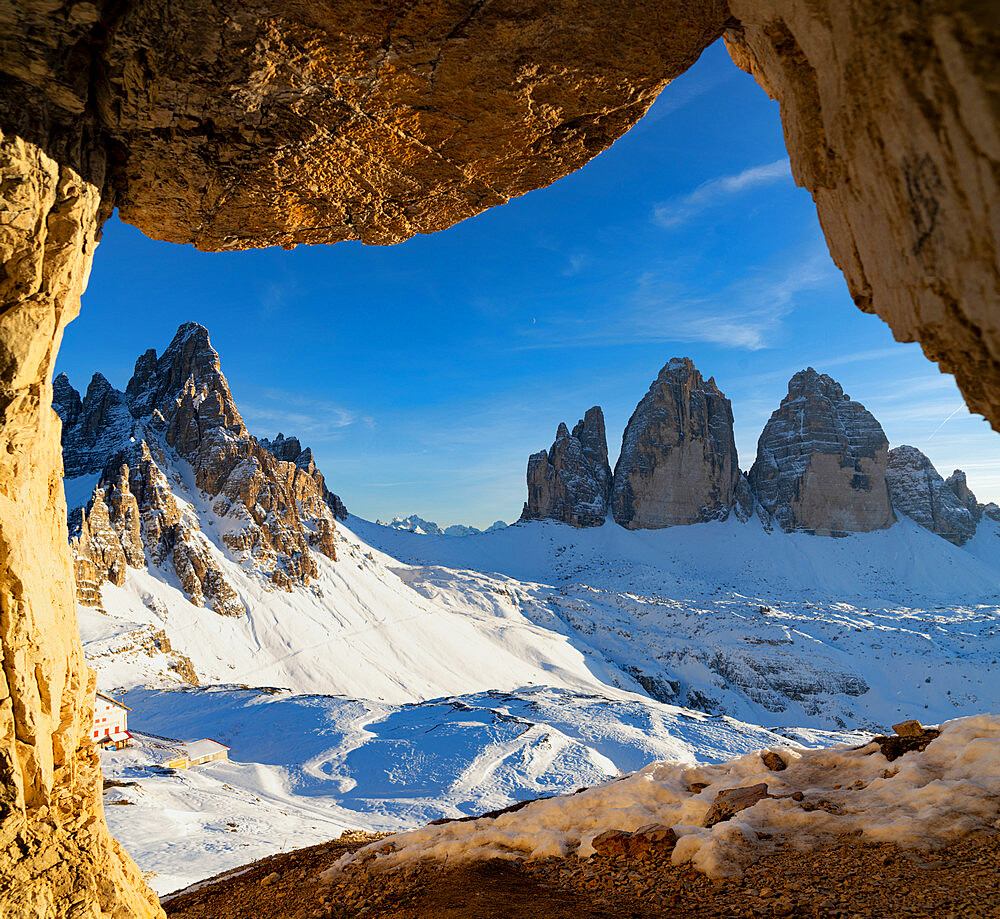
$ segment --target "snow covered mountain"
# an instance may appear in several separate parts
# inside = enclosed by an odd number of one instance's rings
[[[457,524],[442,528],[436,523],[426,520],[414,514],[406,517],[395,517],[387,522],[379,520],[375,521],[379,525],[425,535],[440,535],[457,537],[475,535],[492,532],[505,528],[508,524],[501,520],[496,521],[485,530],[481,530],[473,526]]]
[[[188,324],[160,357],[148,351],[124,394],[96,376],[83,400],[62,377],[57,383],[77,566],[81,636],[102,690],[125,692],[136,746],[102,756],[107,773],[128,784],[109,793],[136,806],[107,809],[114,830],[163,891],[278,849],[318,841],[347,828],[394,828],[474,812],[632,772],[654,757],[718,761],[780,739],[813,746],[915,715],[928,723],[1000,707],[1000,523],[985,512],[973,537],[956,546],[905,516],[888,529],[831,539],[767,528],[757,516],[648,531],[605,525],[582,529],[543,519],[458,538],[415,515],[382,526],[349,515],[295,438],[255,439],[244,426],[203,328]],[[182,775],[165,774],[157,765],[167,743],[206,736],[228,744],[233,762]]]

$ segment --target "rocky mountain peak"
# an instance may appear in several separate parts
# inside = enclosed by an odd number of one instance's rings
[[[968,486],[966,475],[964,471],[957,469],[944,481],[945,486],[954,494],[961,504],[968,509],[974,521],[978,524],[982,517],[983,510],[975,495]]]
[[[558,425],[555,439],[550,450],[537,453],[529,457],[527,471],[528,499],[524,506],[521,520],[553,519],[579,527],[599,526],[605,522],[610,498],[612,476],[609,464],[603,412],[595,405],[586,412],[571,433],[564,421]]]
[[[584,418],[575,425],[571,435],[580,442],[584,454],[595,467],[608,466],[608,451],[604,416],[602,409],[598,406],[593,406],[585,413]]]
[[[895,519],[889,499],[885,476],[889,442],[877,420],[859,403],[851,400],[836,381],[810,367],[793,375],[779,408],[772,414],[759,439],[757,457],[748,477],[757,501],[784,530],[836,535],[851,532],[864,532],[889,527]]]
[[[62,420],[64,425],[75,423],[82,409],[82,404],[80,395],[76,389],[72,387],[66,374],[61,372],[53,381],[53,408]]]
[[[727,518],[741,481],[733,430],[732,406],[711,377],[705,381],[689,357],[668,360],[631,417],[623,435],[622,450],[615,469],[611,505],[617,523],[632,529],[672,526]]]
[[[160,411],[170,428],[173,421],[174,434],[171,440],[179,438],[186,442],[181,446],[190,448],[194,439],[186,418],[176,424],[176,415],[188,416],[196,414],[199,428],[224,429],[239,437],[245,436],[247,432],[222,371],[219,356],[211,345],[207,329],[197,323],[189,322],[180,326],[168,347],[158,359],[154,349],[147,350],[136,362],[133,375],[126,388],[125,398],[134,416],[140,419]]]
[[[80,602],[99,602],[99,585],[107,580],[119,585],[127,567],[171,564],[190,600],[226,615],[240,615],[244,609],[225,578],[226,559],[260,572],[279,588],[288,589],[308,584],[319,572],[313,551],[336,560],[335,518],[347,516],[340,498],[330,492],[309,451],[294,437],[259,442],[246,430],[204,326],[189,322],[181,326],[161,357],[152,349],[139,358],[125,394],[114,389],[102,375],[96,373],[82,401],[64,376],[55,381],[55,406],[63,420],[63,454],[67,479],[100,472],[99,486],[74,526],[73,552],[77,560],[78,582],[88,582]],[[211,539],[201,525],[201,514],[225,519],[225,526],[209,528],[218,535]],[[193,492],[189,480],[188,465],[194,474]],[[177,456],[186,462],[184,469],[177,468]]]
[[[788,400],[793,401],[803,398],[809,398],[817,395],[832,402],[836,403],[850,400],[849,396],[844,393],[841,385],[829,375],[820,373],[810,366],[793,375],[788,385]]]
[[[946,482],[937,471],[928,457],[921,450],[909,445],[902,445],[889,451],[886,478],[894,507],[921,525],[956,545],[964,545],[975,533],[983,511],[967,486],[964,473],[957,469]]]
[[[133,434],[134,420],[122,393],[114,388],[103,375],[97,373],[92,377],[83,400],[71,385],[65,374],[59,374],[53,385],[58,397],[53,399],[53,407],[63,422],[63,451],[64,473],[69,478],[85,474],[96,474],[102,470],[109,455],[120,450]]]

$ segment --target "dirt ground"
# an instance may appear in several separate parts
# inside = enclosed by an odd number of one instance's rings
[[[552,859],[527,863],[498,860],[457,866],[417,863],[388,872],[372,873],[363,869],[338,884],[323,884],[318,875],[346,852],[360,847],[367,839],[341,840],[269,858],[163,904],[171,919],[350,919],[354,917],[391,917],[395,919],[682,919],[727,919],[786,916],[831,919],[863,919],[1000,917],[1000,833],[992,831],[973,835],[936,852],[913,852],[888,844],[868,844],[850,836],[809,852],[779,849],[749,868],[741,880],[714,882],[688,868],[671,866],[668,855],[648,853],[640,857]]]

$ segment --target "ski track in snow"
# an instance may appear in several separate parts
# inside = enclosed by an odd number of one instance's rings
[[[103,587],[104,612],[79,608],[83,643],[102,690],[125,691],[136,746],[101,754],[106,777],[139,784],[112,788],[105,794],[109,824],[161,893],[277,851],[318,843],[348,828],[401,830],[439,817],[475,814],[529,798],[567,792],[641,769],[652,761],[721,762],[768,745],[823,746],[864,737],[846,728],[883,728],[905,716],[931,722],[1000,708],[1000,526],[985,518],[975,539],[959,549],[904,518],[890,530],[838,539],[765,532],[755,519],[631,533],[612,524],[586,531],[539,522],[461,538],[408,533],[352,518],[339,528],[338,563],[320,557],[316,583],[290,593],[274,589],[226,550],[209,507],[188,482],[174,483],[201,519],[203,532],[249,614],[235,619],[194,607],[163,571],[130,569],[123,588]],[[188,740],[207,736],[231,746],[231,760],[170,774],[156,767],[167,751],[151,734]],[[174,651],[188,656],[204,687],[181,688]],[[154,636],[162,629],[173,650],[158,648]]]

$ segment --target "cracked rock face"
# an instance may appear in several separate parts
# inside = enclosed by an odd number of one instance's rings
[[[783,530],[828,535],[870,531],[890,527],[895,520],[886,483],[888,441],[878,421],[861,404],[851,400],[833,378],[809,368],[792,376],[787,395],[768,421],[759,439],[757,456],[748,477],[757,501]]]
[[[78,475],[100,472],[99,486],[87,507],[75,512],[73,543],[80,603],[99,604],[98,586],[105,580],[122,584],[126,566],[171,564],[191,602],[225,615],[243,615],[244,607],[227,580],[214,548],[200,526],[197,511],[176,497],[174,490],[188,463],[196,485],[214,512],[232,523],[221,538],[231,557],[262,572],[274,585],[286,589],[307,585],[317,572],[311,549],[336,560],[335,514],[347,514],[340,499],[328,490],[311,454],[294,437],[258,442],[246,430],[205,329],[191,322],[181,327],[161,357],[151,350],[140,357],[124,394],[115,391],[98,375],[82,401],[64,376],[57,380],[57,409],[64,414],[63,446],[68,468]]]
[[[313,478],[325,501],[337,519],[345,521],[349,512],[340,497],[328,490],[323,475],[315,464],[311,448],[302,448],[298,438],[292,437],[286,439],[280,431],[275,440],[271,441],[265,438],[259,440],[260,445],[278,459],[286,462],[290,462]]]
[[[675,358],[666,364],[634,412],[625,429],[620,456],[615,468],[611,504],[615,522],[631,529],[654,528],[726,519],[739,491],[738,506],[746,508],[747,497],[740,485],[741,477],[733,432],[733,416],[730,402],[711,379],[704,380],[689,358]]]
[[[5,219],[0,222],[0,305],[0,651],[3,657],[0,703],[0,915],[121,919],[162,916],[162,910],[133,862],[111,837],[102,817],[99,758],[89,740],[93,714],[94,676],[84,662],[75,612],[73,567],[69,551],[57,415],[51,410],[53,366],[64,326],[78,311],[101,221],[100,196],[104,165],[103,152],[78,135],[48,137],[45,149],[11,133],[0,123],[0,186],[3,190]]]
[[[570,173],[609,146],[641,117],[667,81],[683,73],[722,32],[728,13],[722,0],[674,0],[653,4],[629,0],[532,0],[384,3],[304,3],[140,0],[65,4],[30,0],[17,6],[0,49],[4,71],[57,104],[69,120],[93,106],[95,123],[117,151],[112,179],[121,217],[155,238],[213,250],[359,239],[368,244],[388,244],[445,227]]]
[[[608,460],[608,453],[603,412],[597,405],[587,411],[571,432],[564,423],[560,423],[555,440],[549,451],[540,451],[529,458],[527,470],[528,499],[524,506],[521,520],[553,519],[578,527],[601,526],[608,514],[612,476]]]
[[[962,545],[974,535],[983,512],[965,481],[965,474],[958,470],[946,481],[936,470],[928,457],[915,447],[904,445],[889,450],[886,477],[892,502],[896,510],[908,516],[919,524],[957,545]]]
[[[898,341],[920,341],[926,356],[954,375],[970,408],[985,415],[1000,431],[1000,229],[994,203],[1000,199],[1000,72],[995,51],[1000,44],[1000,6],[994,3],[942,0],[889,5],[875,0],[812,0],[807,4],[783,0],[729,0],[734,20],[725,36],[733,60],[780,102],[785,140],[796,182],[811,191],[832,257],[843,272],[856,306],[886,320]]]

